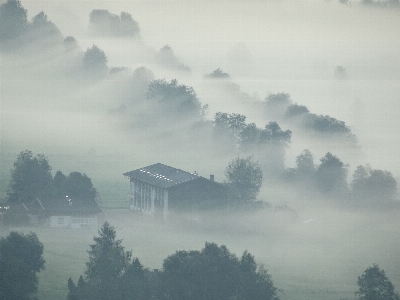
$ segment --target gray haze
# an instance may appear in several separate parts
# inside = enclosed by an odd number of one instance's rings
[[[234,149],[216,149],[205,128],[194,138],[185,125],[189,120],[174,123],[147,112],[155,108],[145,97],[147,84],[153,79],[177,79],[178,83],[193,87],[202,105],[209,105],[205,118],[212,120],[216,112],[241,113],[260,127],[276,119],[284,131],[289,129],[293,132],[291,146],[286,150],[285,167],[295,167],[295,158],[305,149],[311,149],[316,164],[329,150],[349,166],[349,183],[354,169],[359,165],[370,164],[373,169],[389,170],[400,183],[399,133],[400,123],[400,6],[366,5],[358,1],[289,1],[47,1],[27,0],[21,2],[28,12],[28,21],[43,10],[64,36],[73,36],[77,42],[77,47],[67,52],[62,44],[43,48],[39,39],[15,51],[1,51],[0,171],[0,197],[5,198],[11,165],[19,152],[28,149],[48,156],[54,174],[59,169],[65,173],[80,171],[91,177],[106,206],[125,206],[130,186],[121,173],[159,162],[189,171],[196,171],[204,177],[214,173],[218,182],[224,181],[224,169],[231,159],[241,154]],[[274,205],[286,205],[297,211],[293,216],[290,212],[228,213],[222,218],[209,215],[196,214],[184,216],[182,224],[168,224],[168,231],[147,224],[144,218],[134,221],[150,231],[151,241],[130,231],[130,220],[109,216],[126,243],[142,261],[145,266],[160,268],[163,258],[179,249],[200,249],[206,240],[224,244],[238,254],[247,249],[268,267],[277,287],[290,291],[281,299],[295,299],[291,291],[308,288],[317,291],[341,291],[331,299],[352,298],[357,276],[374,263],[383,267],[399,292],[400,280],[398,256],[399,212],[348,211],[337,207],[319,194],[308,193],[303,196],[281,184],[265,180],[258,198]],[[271,118],[265,111],[263,101],[268,95],[282,92],[290,94],[292,102],[306,106],[314,114],[330,116],[346,122],[358,139],[357,145],[349,145],[332,137],[321,138],[280,117]],[[130,13],[140,28],[140,39],[97,37],[89,33],[89,14],[94,9],[106,9],[117,16],[123,11]],[[127,69],[102,78],[91,78],[79,70],[83,53],[94,44],[103,50],[108,58],[108,68],[123,67]],[[230,74],[230,79],[210,80],[203,76],[218,68]],[[135,239],[152,248],[162,249],[149,256],[145,246],[135,246]],[[338,66],[344,67],[338,75]]]

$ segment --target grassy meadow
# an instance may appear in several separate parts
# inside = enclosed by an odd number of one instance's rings
[[[387,228],[388,220],[396,214],[379,218],[380,225],[368,226],[368,220],[364,216],[347,214],[348,221],[340,227],[333,218],[324,218],[324,223],[306,223],[287,214],[268,211],[247,214],[234,212],[201,214],[195,213],[180,215],[171,214],[169,222],[158,221],[146,216],[123,209],[107,209],[103,217],[117,230],[117,238],[122,239],[125,250],[132,250],[133,256],[138,257],[143,265],[150,269],[158,269],[162,267],[163,259],[177,250],[200,250],[206,241],[226,245],[230,251],[239,256],[246,249],[255,256],[257,262],[264,265],[272,276],[275,286],[281,290],[279,294],[282,300],[313,300],[322,299],[329,300],[354,299],[357,277],[368,267],[375,263],[384,269],[397,289],[400,285],[399,263],[397,257],[398,241],[396,237],[400,230]],[[39,300],[67,299],[67,281],[70,276],[76,283],[80,274],[83,274],[88,257],[87,250],[97,232],[93,230],[52,229],[47,228],[18,228],[17,231],[27,232],[33,230],[44,244],[44,256],[46,260],[46,269],[40,273]],[[377,231],[382,231],[381,237],[377,237],[375,241],[368,240],[369,235],[376,235]],[[357,226],[365,227],[365,231],[356,230]],[[7,231],[3,229],[2,235],[6,235]]]

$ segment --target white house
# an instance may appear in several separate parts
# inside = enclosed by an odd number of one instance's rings
[[[47,199],[37,199],[27,206],[29,219],[34,224],[43,225],[54,228],[83,228],[98,229],[98,217],[102,210],[94,199],[72,199],[68,197],[60,199],[51,198]]]

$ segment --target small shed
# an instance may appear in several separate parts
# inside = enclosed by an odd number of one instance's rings
[[[130,179],[130,209],[140,211],[147,214],[153,215],[162,215],[166,220],[170,210],[195,209],[202,207],[204,208],[216,206],[226,200],[228,196],[225,187],[221,184],[214,181],[214,176],[211,174],[209,179],[201,176],[196,173],[191,173],[159,163],[151,165],[122,174]]]
[[[45,225],[54,228],[83,228],[98,229],[98,217],[102,210],[94,199],[72,199],[68,197],[60,198],[37,199],[27,206],[29,219],[31,224]]]

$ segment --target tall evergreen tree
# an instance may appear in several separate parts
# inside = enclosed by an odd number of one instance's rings
[[[107,221],[99,231],[99,236],[94,237],[95,244],[90,245],[89,256],[89,260],[86,264],[86,269],[84,275],[80,277],[76,286],[70,277],[68,281],[68,287],[69,291],[68,296],[68,300],[106,300],[110,299],[117,300],[126,300],[139,299],[144,300],[149,299],[150,295],[148,284],[143,267],[137,258],[132,260],[132,251],[126,251],[121,244],[122,240],[116,239],[116,231]]]

